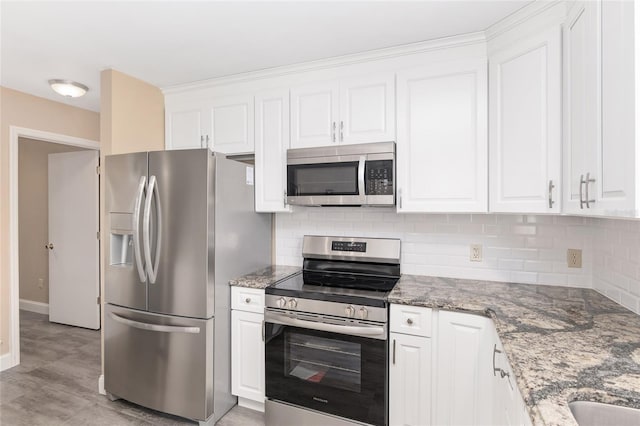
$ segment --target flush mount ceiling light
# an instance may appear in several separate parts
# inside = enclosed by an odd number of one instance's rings
[[[74,98],[83,96],[88,90],[88,87],[80,83],[71,80],[59,79],[52,79],[47,82],[56,93],[66,97],[70,97]]]

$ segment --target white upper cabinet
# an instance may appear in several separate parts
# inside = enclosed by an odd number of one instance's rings
[[[562,98],[561,83],[562,79],[561,32],[560,27],[553,27],[534,36],[511,43],[508,47],[491,54],[489,60],[489,109],[490,125],[489,134],[490,212],[557,213],[561,212],[560,193],[561,183],[562,125],[561,106]]]
[[[168,102],[165,114],[165,123],[166,149],[190,149],[207,147],[215,151],[230,154],[251,153],[254,149],[254,116],[253,95],[228,96],[205,101],[187,101],[178,103]]]
[[[383,73],[326,82],[322,82],[296,87],[291,90],[291,148],[325,146],[340,143],[349,144],[388,141],[395,141],[394,77],[393,73]]]
[[[207,126],[206,120],[209,118],[205,109],[204,109],[198,103],[190,105],[180,106],[166,112],[165,123],[166,149],[182,149],[201,148],[206,146],[205,131],[203,131]]]
[[[567,213],[582,213],[586,206],[584,192],[594,188],[594,183],[599,180],[595,168],[597,147],[600,143],[599,107],[600,95],[600,84],[598,72],[599,52],[597,40],[599,31],[598,18],[598,5],[594,2],[576,2],[568,15],[564,28],[564,157],[564,185],[563,210]],[[588,173],[592,182],[584,183]]]
[[[338,141],[337,131],[339,100],[338,102],[339,91],[337,82],[324,82],[293,88],[291,92],[291,148],[299,148],[329,145]]]
[[[341,143],[349,144],[388,141],[395,141],[395,96],[394,75],[390,73],[340,80],[340,122],[338,128],[339,133],[338,138]]]
[[[565,191],[564,213],[630,217],[637,216],[635,191],[637,174],[634,111],[635,96],[633,2],[613,1],[609,2],[576,2],[569,12],[565,26],[565,56],[564,95],[565,111],[564,172]]]
[[[289,91],[285,89],[260,93],[255,98],[255,211],[260,212],[285,212],[290,210],[286,203],[285,191],[286,187],[286,151],[289,147]]]
[[[602,178],[595,182],[593,193],[596,199],[595,209],[598,214],[605,215],[632,217],[637,216],[635,191],[639,174],[637,168],[640,164],[636,164],[635,107],[636,93],[634,76],[634,59],[636,55],[634,43],[634,1],[603,1],[601,5],[601,29],[602,51],[601,55],[602,89],[602,134],[601,145],[597,152],[597,170]]]
[[[252,95],[240,95],[214,99],[208,103],[208,111],[210,118],[211,127],[208,133],[210,136],[210,147],[215,151],[227,154],[250,153],[254,151],[254,108]]]
[[[487,58],[480,58],[438,64],[402,71],[397,74],[397,154],[398,212],[486,212],[488,206],[487,177]]]

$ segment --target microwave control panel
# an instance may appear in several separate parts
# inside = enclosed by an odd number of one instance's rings
[[[394,195],[393,174],[393,160],[377,160],[375,161],[367,161],[365,165],[365,191],[366,195]]]

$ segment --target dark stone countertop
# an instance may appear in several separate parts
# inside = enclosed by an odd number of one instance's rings
[[[258,289],[264,289],[280,280],[292,275],[300,271],[300,267],[272,265],[263,269],[229,281],[230,286],[244,287]]]
[[[567,403],[576,400],[586,400],[640,408],[640,316],[619,305],[592,289],[506,283],[407,275],[403,275],[388,299],[390,303],[405,304],[488,316],[493,319],[534,425],[576,425]]]

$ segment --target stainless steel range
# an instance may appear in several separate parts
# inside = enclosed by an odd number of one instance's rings
[[[386,298],[400,276],[400,240],[393,239],[305,236],[303,243],[304,271],[265,289],[265,333],[266,425],[344,425],[363,424],[386,425],[388,421],[388,369],[387,328],[388,310]]]

